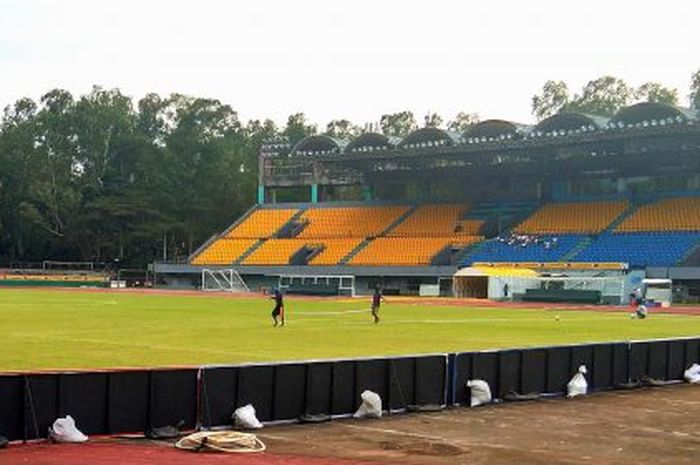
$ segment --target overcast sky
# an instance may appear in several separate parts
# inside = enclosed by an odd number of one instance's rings
[[[270,117],[281,124],[291,112],[304,111],[313,122],[324,124],[333,118],[348,118],[359,124],[378,121],[380,114],[409,109],[420,119],[430,110],[449,118],[460,111],[478,112],[483,119],[495,117],[530,123],[530,100],[547,79],[562,79],[575,91],[590,79],[611,73],[636,86],[651,79],[679,89],[682,102],[686,105],[690,73],[700,68],[700,2],[689,0],[644,1],[594,0],[579,2],[557,0],[413,1],[349,0],[191,0],[0,0],[0,103],[2,107],[25,95],[36,98],[51,88],[62,87],[76,93],[87,93],[93,84],[119,88],[136,99],[151,91],[166,95],[172,92],[217,98],[232,105],[244,119]]]

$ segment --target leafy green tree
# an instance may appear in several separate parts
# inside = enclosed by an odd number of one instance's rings
[[[671,105],[678,105],[678,89],[668,88],[657,82],[648,82],[643,84],[635,90],[634,95],[635,99],[643,102],[660,103]]]
[[[351,139],[356,137],[362,132],[359,126],[355,125],[347,119],[340,119],[338,120],[332,120],[327,124],[325,133],[326,135],[340,139]]]
[[[633,95],[633,91],[631,87],[621,79],[611,76],[604,76],[588,82],[582,90],[581,94],[576,94],[568,105],[564,106],[567,110],[576,111],[593,115],[605,116],[609,117],[614,115],[619,109],[629,104]]]
[[[441,127],[443,123],[443,118],[439,114],[435,113],[427,113],[424,118],[424,127],[428,127],[437,128]]]
[[[404,137],[417,128],[417,124],[413,113],[409,111],[404,111],[396,113],[381,115],[380,126],[383,134],[389,136]]]
[[[304,138],[310,135],[315,135],[317,132],[317,127],[314,125],[308,122],[304,113],[296,113],[288,117],[287,123],[283,133],[284,136],[288,137],[292,145],[295,144]]]
[[[466,132],[471,126],[478,123],[480,119],[478,114],[476,113],[459,112],[448,124],[447,128],[451,131],[462,133]]]
[[[531,104],[532,108],[532,114],[540,121],[561,111],[569,104],[570,99],[568,87],[565,82],[549,80],[544,85],[542,89],[541,94],[533,96]]]
[[[696,109],[700,109],[700,69],[695,72],[691,75],[690,93],[690,106]]]

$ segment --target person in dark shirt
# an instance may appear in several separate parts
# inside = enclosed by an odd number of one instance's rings
[[[380,320],[379,314],[379,310],[381,305],[381,301],[385,300],[381,294],[379,287],[377,286],[374,291],[372,298],[371,312],[374,319],[374,324],[378,324]]]
[[[285,322],[284,317],[284,305],[282,292],[279,288],[275,288],[274,295],[270,298],[275,301],[275,305],[272,311],[271,315],[274,321],[274,327],[277,327],[279,323],[279,325],[284,326]]]

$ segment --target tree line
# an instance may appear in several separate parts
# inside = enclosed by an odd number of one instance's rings
[[[104,262],[139,267],[155,259],[183,259],[214,232],[222,230],[255,202],[257,179],[257,157],[263,140],[282,135],[294,143],[309,135],[321,133],[340,138],[351,138],[363,132],[361,127],[346,119],[331,120],[322,132],[301,113],[292,114],[280,128],[271,119],[242,122],[234,108],[217,100],[176,94],[165,97],[151,93],[136,102],[117,89],[94,88],[87,95],[75,96],[63,89],[51,90],[36,101],[24,97],[4,109],[0,126],[0,262],[55,260]],[[606,116],[635,101],[655,101],[678,104],[678,91],[651,82],[634,89],[618,78],[605,76],[588,83],[580,93],[571,94],[563,81],[548,81],[532,100],[532,114],[539,120],[560,111],[577,111]],[[381,116],[378,130],[389,136],[403,137],[420,126],[413,112],[404,111]],[[477,113],[461,112],[446,123],[440,115],[433,113],[424,116],[421,126],[443,127],[461,133],[480,120]],[[692,76],[690,105],[700,109],[700,70]]]

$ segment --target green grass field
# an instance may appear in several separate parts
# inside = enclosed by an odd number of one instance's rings
[[[648,320],[632,320],[624,313],[442,306],[431,306],[390,300],[382,308],[382,324],[374,325],[369,314],[369,299],[323,300],[287,299],[287,327],[272,328],[270,315],[271,301],[261,298],[233,298],[220,296],[156,295],[109,292],[88,292],[14,289],[0,291],[0,319],[2,326],[0,345],[0,371],[140,366],[164,366],[368,356],[375,355],[408,354],[605,341],[700,335],[700,317],[679,315],[652,315]]]

